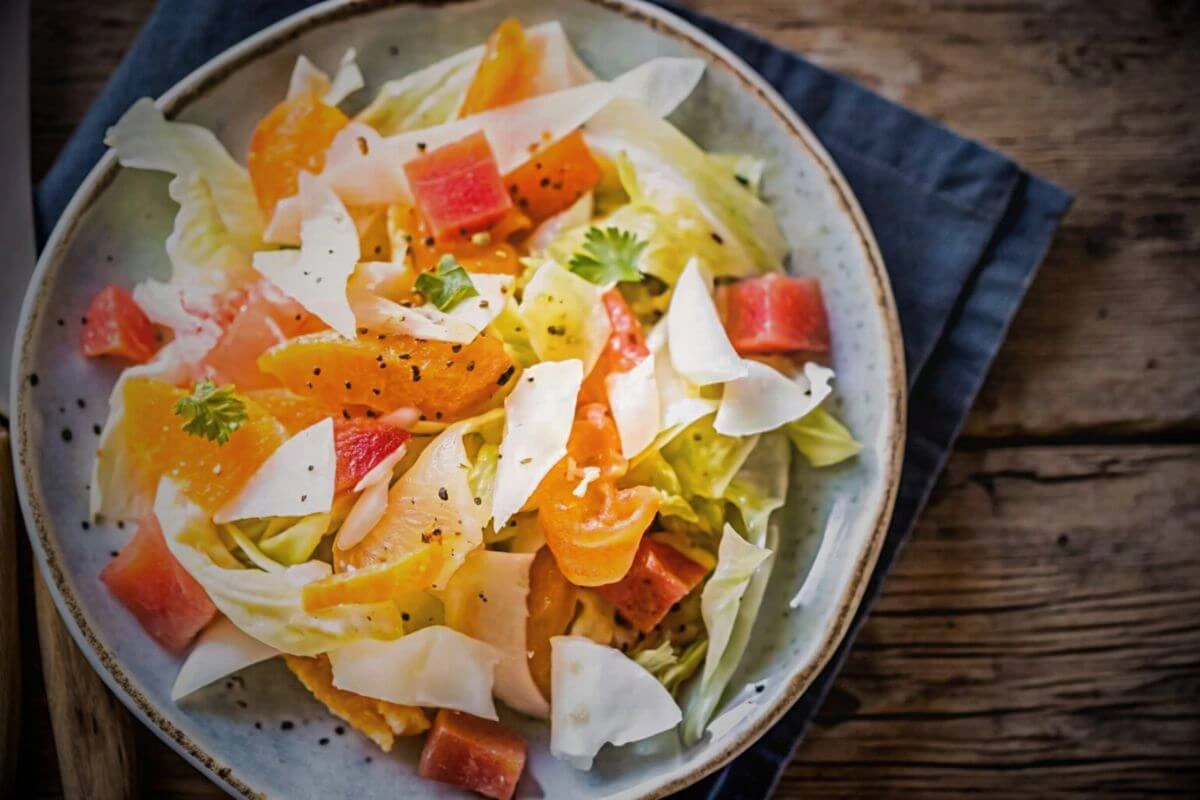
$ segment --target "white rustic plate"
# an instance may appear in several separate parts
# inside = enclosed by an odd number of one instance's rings
[[[160,98],[170,115],[207,126],[236,154],[244,153],[253,124],[284,94],[294,58],[303,52],[319,64],[334,64],[348,46],[357,48],[371,96],[381,82],[480,42],[503,17],[515,14],[528,24],[558,18],[584,58],[602,76],[613,76],[656,55],[697,56],[710,65],[702,84],[672,120],[709,149],[749,151],[769,159],[765,192],[793,247],[792,269],[821,278],[834,330],[838,412],[865,446],[857,460],[819,473],[797,465],[789,506],[783,513],[784,542],[755,634],[724,708],[745,704],[723,735],[682,751],[676,746],[607,748],[591,774],[552,769],[541,790],[552,798],[660,797],[699,779],[740,753],[787,710],[831,656],[859,602],[886,530],[899,476],[904,414],[904,383],[900,336],[889,284],[869,227],[841,175],[807,128],[765,83],[722,46],[666,12],[635,0],[484,0],[444,5],[380,1],[326,3],[286,19],[212,60]],[[277,662],[261,665],[175,705],[168,696],[179,662],[156,646],[96,578],[134,526],[85,526],[90,460],[117,370],[79,355],[80,317],[97,289],[168,273],[163,245],[175,212],[164,175],[120,169],[110,153],[89,175],[53,232],[26,298],[20,324],[12,401],[19,493],[36,555],[70,630],[104,680],[147,726],[229,792],[244,796],[389,798],[452,797],[462,793],[415,777],[419,741],[408,741],[387,757],[354,732],[336,735],[338,725]],[[834,501],[843,502],[847,513],[830,562],[809,605],[789,611],[788,602],[803,583]]]

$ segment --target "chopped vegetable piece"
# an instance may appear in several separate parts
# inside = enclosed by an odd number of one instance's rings
[[[430,723],[420,708],[402,705],[367,697],[335,687],[332,681],[332,670],[328,657],[322,654],[314,658],[286,655],[284,659],[289,669],[312,694],[334,714],[368,737],[385,752],[390,752],[396,736],[418,735],[430,728]]]
[[[671,609],[672,605],[679,601],[698,585],[707,572],[705,568],[669,545],[644,536],[632,566],[627,574],[618,582],[597,587],[597,591],[614,605],[620,615],[644,633],[648,633],[658,625]]]
[[[526,642],[530,671],[534,681],[544,697],[549,698],[551,690],[551,638],[565,633],[574,617],[579,596],[579,589],[565,578],[559,569],[552,551],[542,546],[530,567],[527,603],[529,614],[526,623]]]
[[[116,286],[109,286],[98,293],[90,303],[85,317],[82,338],[82,352],[87,356],[115,355],[140,364],[147,361],[153,356],[158,347],[154,327],[128,291]]]
[[[419,292],[440,311],[449,311],[464,300],[479,294],[466,271],[451,255],[447,254],[441,257],[435,271],[421,273],[416,279],[415,288]]]
[[[157,519],[149,514],[141,522],[133,537],[100,573],[100,579],[137,619],[147,633],[166,649],[176,653],[181,652],[216,614],[216,608],[202,587],[176,560],[168,549]]]
[[[303,586],[303,603],[306,611],[317,611],[343,604],[357,604],[386,602],[404,594],[428,589],[444,563],[444,549],[439,546],[425,546],[390,562],[333,575]]]
[[[496,722],[449,709],[440,709],[421,755],[419,773],[422,777],[473,791],[496,800],[511,800],[526,761],[526,744],[523,738]]]
[[[376,420],[347,420],[335,422],[334,436],[337,465],[335,493],[341,493],[352,489],[378,464],[409,440],[410,434],[405,430]]]
[[[628,372],[650,354],[641,324],[618,290],[614,288],[605,293],[601,298],[612,329],[609,340],[596,365],[586,378],[583,387],[583,397],[590,402],[607,402],[607,393],[605,381],[608,375],[615,372]]]
[[[406,163],[404,167],[413,195],[419,208],[436,236],[452,233],[467,234],[483,230],[503,217],[513,205],[504,187],[495,158],[484,132],[480,131],[426,153]]]
[[[577,130],[536,153],[525,163],[505,176],[504,183],[517,207],[537,223],[569,207],[599,183],[602,174],[585,141],[581,131]]]
[[[219,387],[209,379],[196,384],[192,395],[180,398],[175,405],[175,413],[187,420],[182,427],[187,433],[214,441],[219,445],[225,444],[231,436],[247,419],[244,402],[234,394],[234,387],[229,385]]]
[[[532,94],[533,74],[538,65],[536,56],[519,21],[510,17],[502,22],[489,36],[486,43],[483,57],[467,90],[460,113],[463,117],[511,104],[527,98]]]
[[[815,279],[794,277],[772,273],[761,277],[744,279],[718,289],[718,304],[722,311],[723,321],[734,348],[742,355],[782,353],[801,351],[825,353],[830,351],[830,336],[828,319],[819,282]]]
[[[382,335],[369,332],[352,341],[328,332],[302,336],[271,349],[260,358],[260,369],[279,378],[285,387],[297,394],[316,398],[333,408],[360,404],[384,413],[403,406],[415,406],[430,420],[447,421],[461,417],[481,405],[512,377],[512,365],[499,339],[484,334],[465,345],[419,339],[401,334]]]
[[[512,236],[527,230],[531,224],[528,218],[513,208],[487,231],[463,237],[451,232],[439,237],[433,237],[428,224],[414,208],[406,206],[395,206],[391,213],[395,218],[395,224],[411,238],[408,247],[416,271],[424,272],[436,269],[443,256],[450,255],[469,273],[500,274],[516,275],[523,270],[517,249],[507,241]]]
[[[593,283],[601,286],[624,281],[636,282],[642,278],[638,268],[638,258],[648,243],[640,240],[632,233],[613,227],[602,229],[593,226],[586,233],[582,250],[573,256],[569,264],[571,271]]]
[[[628,572],[642,536],[658,512],[660,496],[656,489],[645,485],[618,490],[615,481],[626,473],[629,464],[622,456],[618,432],[605,406],[589,405],[579,410],[568,445],[568,455],[551,471],[534,495],[540,523],[559,567],[568,580],[579,586],[596,586],[617,581]],[[587,468],[599,471],[586,487],[582,497],[575,493]]]
[[[311,92],[303,92],[281,102],[257,124],[251,138],[247,166],[259,205],[265,217],[271,217],[279,201],[297,194],[300,171],[319,174],[324,166],[326,153],[338,132],[348,124],[348,118],[337,108],[326,104]]]

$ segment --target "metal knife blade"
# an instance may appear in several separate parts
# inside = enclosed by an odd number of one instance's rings
[[[29,42],[29,0],[8,0],[0,3],[0,143],[0,414],[8,417],[14,342],[20,309],[36,259],[30,171]]]

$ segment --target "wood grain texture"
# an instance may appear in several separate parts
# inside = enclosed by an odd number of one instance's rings
[[[994,146],[1079,196],[1012,330],[967,429],[967,450],[955,454],[917,534],[901,558],[825,707],[781,785],[779,797],[1198,796],[1200,777],[1200,563],[1197,558],[1200,397],[1200,11],[1193,0],[822,0],[692,0],[687,4],[742,25]],[[33,9],[34,174],[43,173],[153,7],[153,0],[41,0]],[[27,684],[19,797],[63,797],[36,660],[26,659]],[[140,726],[136,734],[145,797],[216,798],[223,794]]]
[[[21,694],[21,651],[17,585],[18,577],[18,512],[14,490],[12,464],[7,430],[0,430],[0,797],[11,797],[15,790],[20,749],[19,735],[22,703]]]
[[[38,631],[42,658],[42,669],[62,788],[65,797],[101,800],[132,800],[139,796],[132,718],[123,706],[112,696],[80,652],[59,616],[40,572],[35,570],[34,577]]]

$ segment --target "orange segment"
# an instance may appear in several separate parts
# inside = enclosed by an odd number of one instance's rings
[[[513,368],[499,339],[483,334],[467,345],[416,339],[405,335],[376,335],[369,332],[352,341],[328,332],[302,336],[272,348],[259,359],[259,368],[276,377],[293,393],[317,399],[328,407],[359,405],[386,412],[404,406],[416,406],[428,419],[447,420],[459,418],[481,405],[512,377]]]
[[[390,752],[396,736],[418,735],[429,728],[430,724],[421,709],[367,697],[334,687],[332,680],[332,668],[327,656],[323,654],[313,658],[285,655],[284,658],[288,668],[312,694],[334,714],[368,737],[385,752]]]
[[[290,435],[305,429],[327,417],[336,416],[341,412],[329,408],[315,398],[299,395],[285,389],[271,388],[246,392],[246,397],[252,400],[282,424]]]
[[[247,419],[230,437],[224,445],[183,431],[184,419],[174,413],[175,403],[189,393],[161,381],[139,378],[127,381],[124,387],[125,420],[124,433],[129,453],[139,469],[159,477],[171,477],[188,496],[207,511],[215,512],[237,493],[270,455],[285,439],[286,431],[266,410],[251,400],[245,399]]]
[[[297,194],[299,173],[304,170],[317,174],[324,168],[325,154],[337,133],[350,122],[339,109],[325,104],[311,93],[303,93],[279,104],[258,123],[251,138],[247,166],[259,205],[266,217],[270,218],[278,201]]]
[[[538,552],[530,567],[529,588],[527,599],[528,616],[526,626],[528,662],[532,678],[545,698],[551,698],[551,637],[565,633],[575,613],[579,590],[565,578],[557,566],[554,556],[548,548],[543,547]]]
[[[442,255],[451,254],[468,272],[517,275],[522,269],[517,249],[507,241],[509,237],[527,230],[531,226],[530,219],[518,211],[512,209],[482,237],[433,236],[422,216],[409,206],[392,206],[393,221],[412,236],[408,247],[414,268],[421,273],[435,269]]]
[[[302,596],[306,611],[317,611],[343,604],[364,604],[390,601],[400,595],[429,588],[444,564],[446,551],[439,545],[426,545],[393,561],[348,572],[338,573],[304,586]]]
[[[516,206],[535,221],[543,220],[569,207],[598,183],[601,177],[600,169],[592,156],[581,131],[577,130],[536,153],[525,163],[505,176],[504,181]]]
[[[535,492],[539,520],[559,568],[568,580],[579,586],[597,586],[618,581],[629,571],[643,534],[653,521],[659,506],[659,493],[647,485],[618,490],[615,482],[627,472],[627,461],[621,456],[615,424],[603,405],[593,404],[580,408],[568,442],[568,455],[553,468]],[[600,477],[588,485],[582,498],[573,494],[580,481],[580,473],[587,467],[599,468]]]
[[[524,30],[516,18],[507,18],[489,35],[480,65],[467,91],[460,116],[466,116],[517,102],[530,96],[532,92],[533,74],[537,67],[537,55],[529,45]]]

